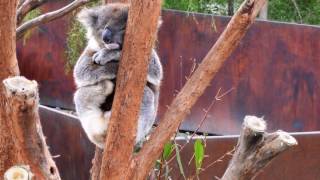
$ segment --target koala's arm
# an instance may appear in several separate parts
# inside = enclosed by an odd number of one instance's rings
[[[102,65],[106,65],[108,63],[113,62],[111,61],[118,62],[120,60],[121,54],[121,50],[117,50],[117,49],[114,50],[110,49],[104,48],[100,50],[93,55],[93,60],[95,64]]]
[[[159,87],[161,83],[161,81],[163,77],[163,73],[162,66],[160,62],[159,56],[158,55],[154,49],[152,49],[151,58],[149,63],[147,79],[148,82],[157,87]]]
[[[97,83],[103,80],[108,79],[114,79],[116,76],[117,71],[118,67],[118,63],[116,62],[111,62],[103,66],[98,64],[94,63],[93,56],[98,52],[87,47],[82,54],[78,60],[75,66],[74,71],[74,78],[77,85],[79,87],[96,84]]]

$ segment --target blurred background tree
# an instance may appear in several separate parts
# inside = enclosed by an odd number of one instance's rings
[[[268,9],[268,20],[282,21],[287,22],[302,23],[307,24],[320,25],[320,0],[269,0]],[[216,15],[232,15],[235,10],[240,6],[242,0],[164,0],[164,8],[196,12],[206,13],[210,13]]]

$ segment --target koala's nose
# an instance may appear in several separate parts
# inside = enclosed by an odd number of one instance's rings
[[[112,32],[109,28],[105,28],[107,29],[104,29],[102,34],[102,38],[105,43],[110,43],[112,38]]]

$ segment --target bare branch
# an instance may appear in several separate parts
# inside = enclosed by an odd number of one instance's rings
[[[223,64],[237,46],[249,27],[253,22],[259,11],[264,4],[266,0],[246,0],[230,21],[227,27],[199,66],[174,100],[157,127],[151,135],[150,140],[146,143],[142,149],[137,155],[131,165],[136,168],[134,178],[135,179],[145,179],[148,173],[161,153],[164,145],[176,131],[182,121],[189,112],[191,108],[209,85],[212,79],[222,66]]]
[[[46,23],[61,17],[71,12],[81,6],[89,2],[91,0],[76,0],[66,6],[58,10],[47,13],[42,15],[22,24],[22,25],[18,27],[16,31],[17,37],[17,39],[20,39],[26,31],[41,24]]]
[[[35,9],[48,2],[50,0],[27,0],[18,8],[17,13],[17,25],[20,25],[21,24],[23,19],[26,15],[26,14]]]
[[[232,180],[236,179],[241,180],[246,180],[254,178],[258,173],[278,155],[282,152],[293,146],[297,145],[297,142],[294,137],[283,131],[278,131],[270,134],[266,133],[266,122],[262,118],[258,118],[254,116],[246,116],[244,120],[243,126],[234,155],[226,171],[221,180]]]

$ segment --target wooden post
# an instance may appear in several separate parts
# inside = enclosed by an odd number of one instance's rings
[[[294,137],[283,131],[278,131],[270,134],[266,133],[266,122],[262,118],[258,118],[253,116],[246,116],[244,120],[243,126],[234,155],[226,171],[221,180],[246,180],[253,179],[259,172],[262,169],[269,163],[278,155],[282,152],[293,146],[297,145],[297,142]]]

